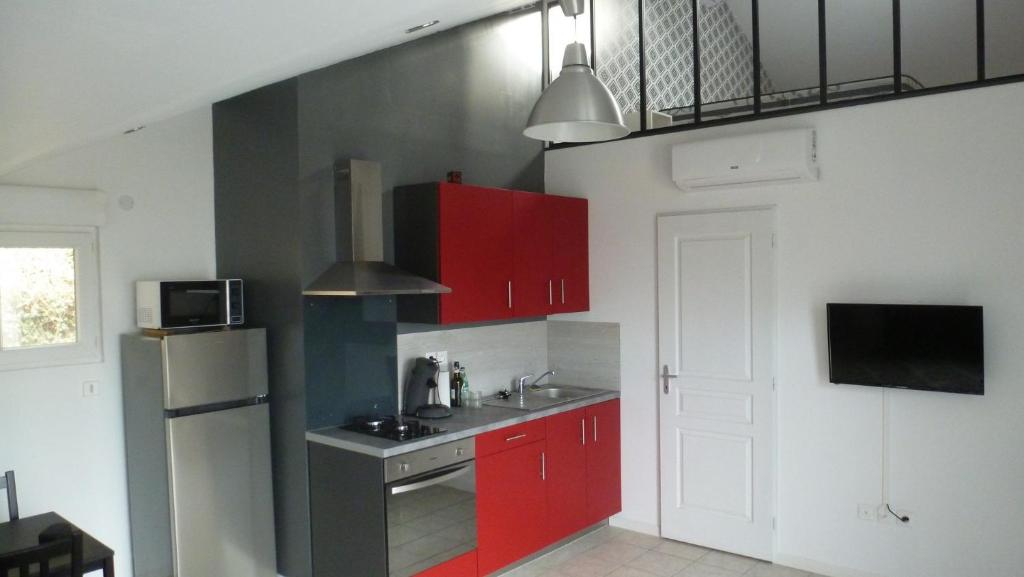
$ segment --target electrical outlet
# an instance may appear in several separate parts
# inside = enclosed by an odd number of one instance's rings
[[[84,381],[82,384],[82,397],[90,397],[99,395],[99,385],[98,381]]]
[[[448,351],[437,351],[435,352],[428,352],[424,354],[424,357],[429,358],[434,358],[438,362],[441,372],[445,372],[449,371],[448,364]]]
[[[867,521],[877,521],[878,517],[878,509],[876,505],[862,504],[858,504],[857,510],[859,519]]]

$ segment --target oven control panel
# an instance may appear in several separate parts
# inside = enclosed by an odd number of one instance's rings
[[[426,448],[384,459],[385,482],[388,483],[421,474],[429,471],[446,467],[475,458],[475,439],[471,437],[466,439]]]

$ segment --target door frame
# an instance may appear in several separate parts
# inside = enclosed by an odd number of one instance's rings
[[[766,211],[770,213],[773,223],[772,245],[774,250],[772,287],[774,348],[772,356],[773,387],[771,405],[773,444],[771,453],[772,471],[771,477],[772,511],[773,524],[772,529],[771,559],[774,563],[778,555],[779,527],[781,521],[779,514],[779,407],[778,392],[781,385],[778,376],[780,341],[779,326],[779,273],[778,206],[774,204],[762,204],[758,205],[661,212],[655,213],[653,232],[655,252],[654,282],[655,290],[655,345],[657,362],[654,368],[656,386],[654,391],[656,414],[655,420],[657,444],[657,524],[659,536],[664,538],[662,531],[663,522],[662,515],[662,457],[661,418],[662,388],[660,350],[661,318],[658,300],[660,269],[659,260],[658,223],[663,218],[681,216],[694,216],[715,214]]]

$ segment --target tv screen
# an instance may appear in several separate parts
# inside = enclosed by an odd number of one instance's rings
[[[961,306],[847,304],[829,302],[827,306],[830,383],[851,384],[980,395],[984,394],[983,323],[981,307]]]

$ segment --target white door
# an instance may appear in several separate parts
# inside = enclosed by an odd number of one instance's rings
[[[762,559],[772,558],[774,499],[774,338],[775,334],[774,213],[772,209],[665,216],[658,217],[658,275],[659,367],[663,375],[660,385],[661,529],[664,537]]]

